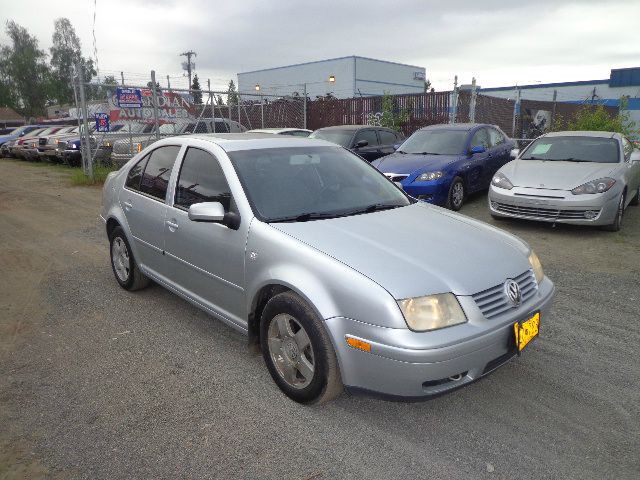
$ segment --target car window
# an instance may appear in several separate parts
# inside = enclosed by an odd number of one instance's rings
[[[144,170],[140,184],[140,191],[146,194],[164,201],[166,194],[169,179],[180,147],[178,146],[163,146],[152,151],[150,157]]]
[[[631,154],[632,153],[634,149],[633,145],[629,140],[624,137],[622,137],[623,149],[624,151],[625,161],[629,161]]]
[[[480,145],[484,146],[485,148],[489,148],[490,144],[489,136],[486,128],[479,128],[473,136],[470,144],[470,148]]]
[[[228,133],[229,131],[229,127],[226,122],[222,121],[215,121],[213,125],[214,130],[213,131],[218,133],[223,132],[224,134],[224,132]]]
[[[190,146],[187,151],[183,160],[178,179],[174,203],[176,207],[187,209],[194,203],[209,202],[221,202],[227,212],[230,208],[231,193],[224,174],[217,159],[211,153]]]
[[[488,128],[490,144],[492,147],[497,146],[502,144],[505,142],[505,138],[503,134],[496,129],[494,128]]]
[[[142,172],[143,172],[150,155],[147,155],[139,161],[130,169],[125,183],[125,187],[138,191],[140,188],[140,183],[142,176]]]
[[[380,137],[380,143],[383,145],[393,145],[397,142],[397,138],[395,133],[390,131],[384,130],[379,130],[378,133]]]
[[[530,144],[518,160],[572,161],[577,162],[616,163],[620,162],[619,155],[619,142],[615,139],[602,137],[576,136],[566,135],[568,136],[558,136],[540,137]]]
[[[368,146],[375,146],[379,144],[377,136],[375,130],[366,129],[368,130],[362,130],[357,133],[354,140],[354,145],[358,143],[359,141],[364,140],[368,141]]]

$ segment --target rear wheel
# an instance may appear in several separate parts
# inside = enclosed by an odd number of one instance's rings
[[[455,177],[452,182],[449,189],[446,207],[450,209],[456,211],[460,210],[463,204],[465,196],[465,189],[463,180],[459,177]]]
[[[615,232],[621,230],[622,221],[624,213],[625,205],[625,193],[623,192],[619,200],[615,218],[613,223],[604,227],[605,230],[611,231]]]
[[[286,291],[271,298],[263,311],[260,328],[260,340],[264,360],[274,381],[285,394],[296,402],[311,404],[326,402],[340,395],[343,389],[336,357],[331,341],[323,325],[313,310],[296,295]]]

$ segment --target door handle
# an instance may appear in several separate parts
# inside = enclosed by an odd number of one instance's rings
[[[178,230],[179,225],[173,221],[167,220],[166,223],[169,226],[170,230],[175,231],[177,228]]]
[[[129,210],[133,208],[133,204],[129,201],[124,201],[123,204],[126,210]]]

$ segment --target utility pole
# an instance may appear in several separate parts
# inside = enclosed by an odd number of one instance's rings
[[[197,56],[197,53],[191,50],[189,50],[189,51],[181,53],[180,56],[186,56],[187,58],[187,68],[189,84],[189,90],[191,90],[192,82],[192,66],[191,57],[193,56]]]
[[[470,101],[469,114],[469,120],[471,123],[475,123],[475,116],[477,97],[477,91],[476,80],[474,76],[472,79],[471,97]]]

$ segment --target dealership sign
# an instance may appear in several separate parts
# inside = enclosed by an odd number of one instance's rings
[[[109,132],[109,115],[106,113],[96,113],[95,115],[95,119],[96,131],[99,132]]]
[[[119,103],[120,97],[119,93],[111,97],[109,101],[110,118],[111,122],[122,121],[133,121],[149,123],[154,122],[153,96],[151,89],[135,89],[139,92],[140,98],[140,107],[125,107]],[[156,97],[159,123],[175,123],[177,120],[193,118],[195,114],[195,109],[190,97],[185,95],[169,91],[165,91],[157,94]]]
[[[121,108],[142,108],[142,96],[141,89],[131,88],[117,88],[116,90],[117,106]]]

